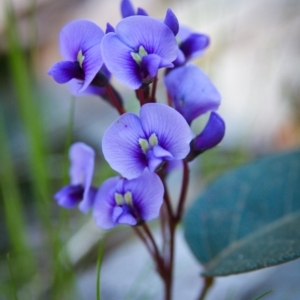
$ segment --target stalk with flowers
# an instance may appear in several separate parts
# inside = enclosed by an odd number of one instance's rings
[[[105,32],[95,24],[87,20],[77,20],[69,23],[61,30],[59,38],[61,54],[64,60],[53,65],[48,74],[59,84],[67,83],[73,94],[89,93],[98,95],[110,103],[120,114],[119,118],[112,123],[103,136],[102,153],[109,164],[119,175],[106,179],[99,188],[92,185],[95,151],[85,143],[77,142],[70,147],[69,155],[71,163],[70,172],[70,183],[55,194],[55,198],[58,204],[66,208],[78,207],[85,214],[91,210],[97,226],[108,231],[118,225],[130,225],[145,245],[154,262],[157,272],[164,283],[166,300],[172,299],[175,231],[182,218],[189,181],[189,163],[205,151],[214,147],[222,140],[225,130],[224,122],[216,111],[220,105],[221,97],[211,81],[199,67],[189,61],[203,54],[209,44],[209,38],[203,34],[195,33],[180,25],[174,13],[169,8],[163,21],[151,17],[142,9],[135,11],[129,0],[122,0],[121,11],[123,18],[115,27],[108,23]],[[110,83],[111,76],[135,92],[140,105],[139,115],[125,111],[121,94]],[[176,167],[180,167],[183,171],[181,190],[176,206],[172,205],[166,182],[167,175]],[[167,93],[167,104],[160,103],[156,96],[158,69],[164,69],[164,82]],[[206,113],[210,114],[207,124],[201,133],[194,134],[189,127],[197,117]],[[158,245],[147,222],[160,218],[163,245]]]

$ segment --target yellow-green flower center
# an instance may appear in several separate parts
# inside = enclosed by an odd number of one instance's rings
[[[158,145],[158,139],[155,133],[152,133],[148,140],[146,139],[140,138],[139,140],[139,144],[144,154],[146,154],[150,148],[152,148],[157,145]]]
[[[138,65],[140,65],[142,61],[143,57],[147,56],[148,54],[144,47],[142,46],[140,46],[138,52],[131,52],[131,55],[134,60],[135,60]]]
[[[128,191],[124,194],[124,195],[119,193],[115,193],[114,198],[115,196],[115,201],[118,205],[122,205],[126,204],[130,206],[133,206],[132,193]]]
[[[77,61],[78,61],[81,68],[82,68],[82,64],[85,58],[85,57],[82,52],[82,50],[80,50],[77,55]]]

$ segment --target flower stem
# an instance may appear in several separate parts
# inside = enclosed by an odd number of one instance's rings
[[[176,224],[180,222],[183,213],[183,209],[184,203],[186,199],[187,190],[189,182],[189,171],[188,162],[185,160],[183,160],[183,172],[182,187],[180,196],[178,204],[177,211],[175,217],[175,222]]]
[[[147,103],[144,96],[144,92],[143,88],[140,88],[136,90],[136,94],[140,103],[141,106]]]
[[[137,226],[134,226],[132,227],[135,232],[137,235],[141,240],[144,244],[149,252],[152,258],[155,260],[155,256],[153,251],[148,241]]]
[[[214,277],[205,277],[203,278],[204,280],[204,285],[199,296],[198,300],[204,300],[207,293],[209,289],[210,289],[214,282]]]
[[[151,100],[152,102],[156,102],[156,96],[155,98],[156,93],[157,83],[158,79],[157,76],[156,76],[153,81],[151,93]]]
[[[108,83],[105,87],[108,94],[114,107],[117,109],[120,115],[124,114],[126,112],[122,105],[121,105],[116,97],[116,96],[112,88]]]

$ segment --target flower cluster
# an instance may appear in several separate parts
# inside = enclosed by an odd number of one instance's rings
[[[165,179],[172,163],[184,162],[185,166],[200,154],[218,144],[224,136],[225,126],[221,117],[216,113],[221,101],[221,96],[206,74],[196,65],[190,62],[194,58],[203,55],[209,44],[209,39],[207,35],[193,32],[179,23],[174,13],[168,9],[163,20],[151,17],[141,8],[135,10],[129,0],[123,0],[121,4],[121,13],[123,18],[115,27],[108,23],[105,31],[93,22],[86,20],[79,20],[68,23],[60,32],[59,41],[63,60],[53,65],[48,73],[59,84],[67,83],[72,93],[77,94],[86,93],[95,94],[109,101],[120,113],[120,117],[112,123],[103,136],[102,149],[104,157],[110,165],[120,175],[106,180],[97,188],[92,185],[95,155],[94,150],[83,143],[76,143],[71,146],[69,154],[71,163],[70,175],[71,183],[54,194],[58,204],[69,209],[77,205],[82,212],[87,213],[91,208],[97,225],[104,229],[109,229],[119,224],[136,225],[155,219],[159,216],[162,204],[166,203],[171,219],[179,221],[184,199],[182,198],[176,214],[172,212],[166,191]],[[135,90],[141,108],[138,115],[125,111],[122,98],[112,85],[110,80],[112,76],[130,89]],[[156,95],[157,77],[159,69],[164,69],[163,82],[166,88],[167,104],[157,103]],[[206,113],[211,114],[203,131],[197,135],[193,134],[190,127],[193,120]]]

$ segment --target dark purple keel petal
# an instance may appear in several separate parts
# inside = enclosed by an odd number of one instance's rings
[[[173,157],[173,159],[181,159],[185,158],[188,153],[190,149],[189,144],[192,138],[192,134],[189,126],[184,118],[174,109],[168,106],[163,104],[154,103],[150,103],[142,106],[140,111],[140,115],[142,126],[146,134],[149,136],[153,133],[155,133],[158,139],[158,143],[162,148],[170,153]]]
[[[115,199],[114,200],[115,195],[116,187],[120,180],[120,177],[114,177],[106,180],[103,183],[99,188],[97,193],[95,199],[93,210],[93,216],[97,225],[98,226],[103,229],[109,229],[113,228],[116,224],[115,220],[122,212],[121,210],[117,216],[115,215],[119,212],[113,211],[116,206]]]
[[[95,86],[89,85],[86,89],[81,92],[80,91],[81,88],[83,84],[83,81],[73,79],[67,83],[69,89],[71,93],[72,94],[76,96],[85,95],[94,95],[101,96],[105,94],[106,93],[106,89]]]
[[[114,74],[118,81],[126,85],[132,89],[137,89],[143,84],[139,75],[139,66],[134,60],[131,55],[132,49],[120,41],[118,37],[115,33],[109,33],[102,39],[101,50],[103,59],[106,66],[109,71]],[[127,18],[123,20],[127,20]]]
[[[138,51],[140,46],[144,47],[148,54],[156,54],[163,58],[167,59],[170,63],[176,59],[178,46],[174,35],[170,28],[166,25],[160,21],[149,17],[145,18],[144,16],[132,16],[122,20],[117,24],[116,29],[116,33],[121,41],[133,50]]]
[[[187,60],[194,58],[203,54],[205,49],[208,47],[209,43],[209,38],[207,35],[201,34],[193,33],[186,39],[180,44],[180,48],[185,55]]]
[[[176,16],[171,9],[168,9],[166,13],[165,20],[164,18],[164,23],[171,29],[174,35],[175,36],[176,36],[179,30],[179,24],[178,20]]]
[[[149,221],[154,219],[158,217],[161,206],[163,202],[164,187],[158,175],[147,170],[145,170],[140,177],[129,181],[125,181],[124,186],[125,190],[131,191],[133,200],[133,204],[139,215],[142,220]]]
[[[59,39],[60,43],[60,51],[65,60],[76,61],[78,53],[80,50],[84,53],[91,48],[95,46],[100,44],[103,37],[104,33],[100,27],[94,23],[90,21],[86,20],[77,20],[69,23],[63,27],[60,33]]]
[[[70,208],[68,209],[75,207],[82,199],[84,190],[82,185],[69,185],[64,187],[55,194],[54,197],[58,204],[59,205],[65,208]]]
[[[225,134],[225,124],[223,120],[216,112],[212,112],[208,121],[205,127],[201,133],[193,140],[193,146],[194,150],[201,152],[205,152],[204,151],[214,147],[221,142]]]
[[[139,138],[145,138],[145,135],[141,125],[140,119],[135,114],[129,113],[125,113],[120,117],[108,128],[104,134],[102,142],[102,148],[104,156],[112,168],[128,179],[131,179],[139,176],[147,166],[147,161],[145,156],[140,147],[139,142]]]
[[[220,104],[221,100],[221,96],[205,73],[197,66],[189,64],[175,69],[168,73],[164,80],[167,89],[177,111],[178,111],[182,114],[189,124],[197,117],[211,110],[216,110]]]
[[[61,61],[52,66],[50,70],[48,72],[49,75],[53,77],[53,78],[57,83],[62,84],[69,82],[71,79],[76,78],[83,78],[84,76],[83,72],[78,63],[76,62],[65,61]]]
[[[133,6],[129,0],[122,0],[121,5],[121,14],[123,18],[124,18],[135,15],[135,12]]]

